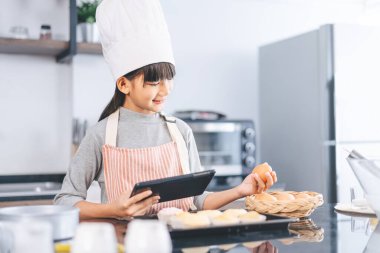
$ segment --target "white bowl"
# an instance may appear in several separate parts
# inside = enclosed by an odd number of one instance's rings
[[[366,159],[354,159],[348,158],[347,160],[351,167],[355,175],[363,189],[367,200],[372,209],[374,210],[378,218],[380,218],[380,160]]]
[[[379,218],[380,216],[380,195],[368,195],[368,193],[365,197],[369,203],[369,205],[375,212],[377,217]]]

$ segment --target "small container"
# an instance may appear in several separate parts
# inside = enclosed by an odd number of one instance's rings
[[[52,38],[51,27],[50,25],[44,24],[42,26],[41,24],[40,35],[40,39],[43,40],[50,40]]]
[[[113,225],[109,223],[99,222],[81,222],[76,231],[72,246],[71,253],[117,253],[117,242],[116,233]]]
[[[168,253],[172,252],[172,244],[167,225],[161,221],[155,220],[142,220],[136,219],[131,221],[128,225],[127,231],[124,242],[125,246],[126,252],[131,253],[153,252],[158,253]]]
[[[17,39],[27,39],[29,38],[29,34],[28,29],[27,27],[19,26],[13,26],[12,28],[11,26],[10,33],[11,37]]]

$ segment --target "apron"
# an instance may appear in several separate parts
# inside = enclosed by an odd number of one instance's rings
[[[188,151],[184,140],[175,122],[175,118],[161,115],[165,120],[173,141],[159,146],[143,148],[122,148],[116,147],[117,133],[119,117],[119,109],[108,117],[106,128],[106,133],[105,144],[102,148],[103,162],[106,192],[108,198],[108,202],[113,202],[124,192],[131,193],[133,188],[136,183],[145,181],[186,174],[190,173]],[[156,204],[149,209],[148,214],[155,214],[160,210],[167,207],[175,207],[187,211],[191,208],[194,208],[193,197],[180,199]]]

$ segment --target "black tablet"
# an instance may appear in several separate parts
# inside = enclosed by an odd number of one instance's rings
[[[131,193],[131,197],[137,194],[146,190],[150,190],[154,193],[152,194],[161,196],[159,202],[164,202],[172,200],[201,195],[205,190],[215,173],[215,170],[208,170],[206,171],[198,172],[194,173],[171,177],[160,179],[136,183]]]

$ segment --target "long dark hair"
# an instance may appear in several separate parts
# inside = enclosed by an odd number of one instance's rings
[[[175,67],[173,64],[164,62],[157,63],[151,64],[130,72],[124,75],[124,77],[131,81],[133,79],[138,75],[143,74],[144,82],[155,82],[161,80],[169,80],[173,79],[176,73],[175,71]],[[115,92],[111,100],[105,108],[101,114],[99,121],[107,117],[114,112],[121,106],[123,105],[125,101],[126,95],[120,91],[116,84]]]

